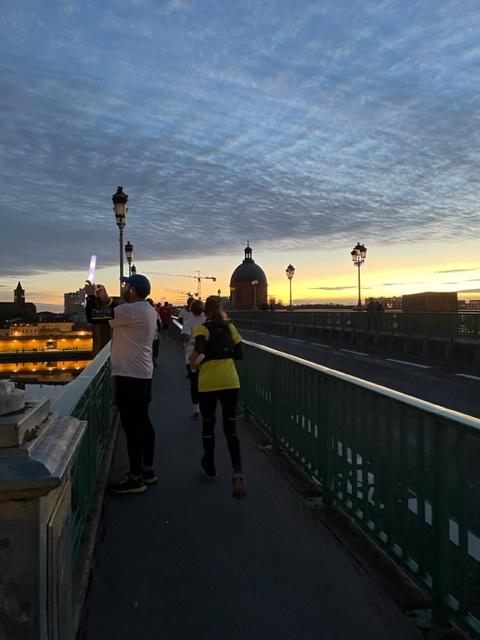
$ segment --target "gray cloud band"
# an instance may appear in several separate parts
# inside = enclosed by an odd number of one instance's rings
[[[28,4],[3,9],[0,44],[0,112],[0,147],[2,187],[2,268],[18,276],[44,270],[84,269],[92,252],[98,255],[99,267],[117,264],[117,236],[109,197],[118,184],[124,184],[130,198],[127,232],[143,260],[228,254],[233,246],[244,243],[246,228],[256,247],[298,249],[327,243],[332,249],[349,245],[359,237],[370,243],[451,240],[452,227],[468,238],[480,232],[476,200],[480,185],[477,171],[478,127],[475,119],[480,107],[474,57],[463,56],[463,46],[451,47],[450,38],[466,31],[476,14],[426,0],[403,14],[401,0],[393,0],[375,14],[347,3],[289,3],[288,18],[277,12],[274,4],[241,0],[231,13],[181,0],[166,3],[144,0],[127,21],[118,19],[113,0],[105,0],[86,24],[80,12],[68,11],[70,38],[64,35],[66,14]],[[384,36],[389,21],[404,16],[395,26],[395,48]],[[111,55],[122,72],[122,84],[113,81]],[[31,44],[41,18],[45,32],[34,48]],[[442,35],[431,27],[433,16],[442,23]],[[188,34],[189,48],[175,46]]]

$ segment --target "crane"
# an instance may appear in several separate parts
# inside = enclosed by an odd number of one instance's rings
[[[164,277],[179,277],[192,278],[197,281],[197,289],[196,296],[201,299],[201,284],[202,280],[211,280],[215,282],[217,278],[213,276],[203,276],[199,270],[197,270],[195,275],[182,274],[168,273],[158,273],[154,274]]]

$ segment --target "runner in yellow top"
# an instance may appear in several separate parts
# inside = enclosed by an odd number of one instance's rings
[[[246,496],[246,487],[242,469],[239,438],[236,429],[236,409],[240,384],[234,361],[243,358],[241,338],[235,326],[228,321],[219,296],[211,296],[206,299],[204,311],[207,319],[203,325],[195,327],[192,333],[194,341],[194,350],[189,358],[192,367],[199,366],[198,390],[200,412],[202,416],[202,438],[204,454],[200,463],[208,478],[217,478],[214,459],[215,439],[214,433],[217,399],[221,403],[223,418],[223,426],[231,458],[233,470],[233,496],[238,498]]]

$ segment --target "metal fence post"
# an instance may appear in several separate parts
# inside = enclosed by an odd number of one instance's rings
[[[448,624],[448,616],[446,604],[446,597],[448,593],[448,560],[449,534],[448,499],[448,455],[447,451],[448,441],[448,429],[445,421],[435,421],[432,425],[434,429],[433,438],[433,485],[432,508],[432,526],[433,544],[432,589],[433,593],[432,616],[434,624],[443,625]]]

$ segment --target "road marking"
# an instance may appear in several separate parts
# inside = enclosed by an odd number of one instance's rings
[[[331,348],[331,345],[327,345],[318,343],[310,343],[310,347],[311,346],[315,348],[327,348],[325,349]]]
[[[387,361],[393,362],[397,363],[416,367],[426,369],[431,368],[430,366],[426,365],[424,365],[396,359],[386,358]]]
[[[458,373],[454,375],[460,376],[466,378],[475,380],[480,381],[480,377],[473,375]]]
[[[304,341],[299,339],[292,338],[288,338],[289,341],[291,341],[299,343],[304,343]]]
[[[364,356],[368,356],[369,354],[363,352],[359,352],[354,350],[346,349],[340,349],[340,351],[341,351],[354,354],[357,355]]]

